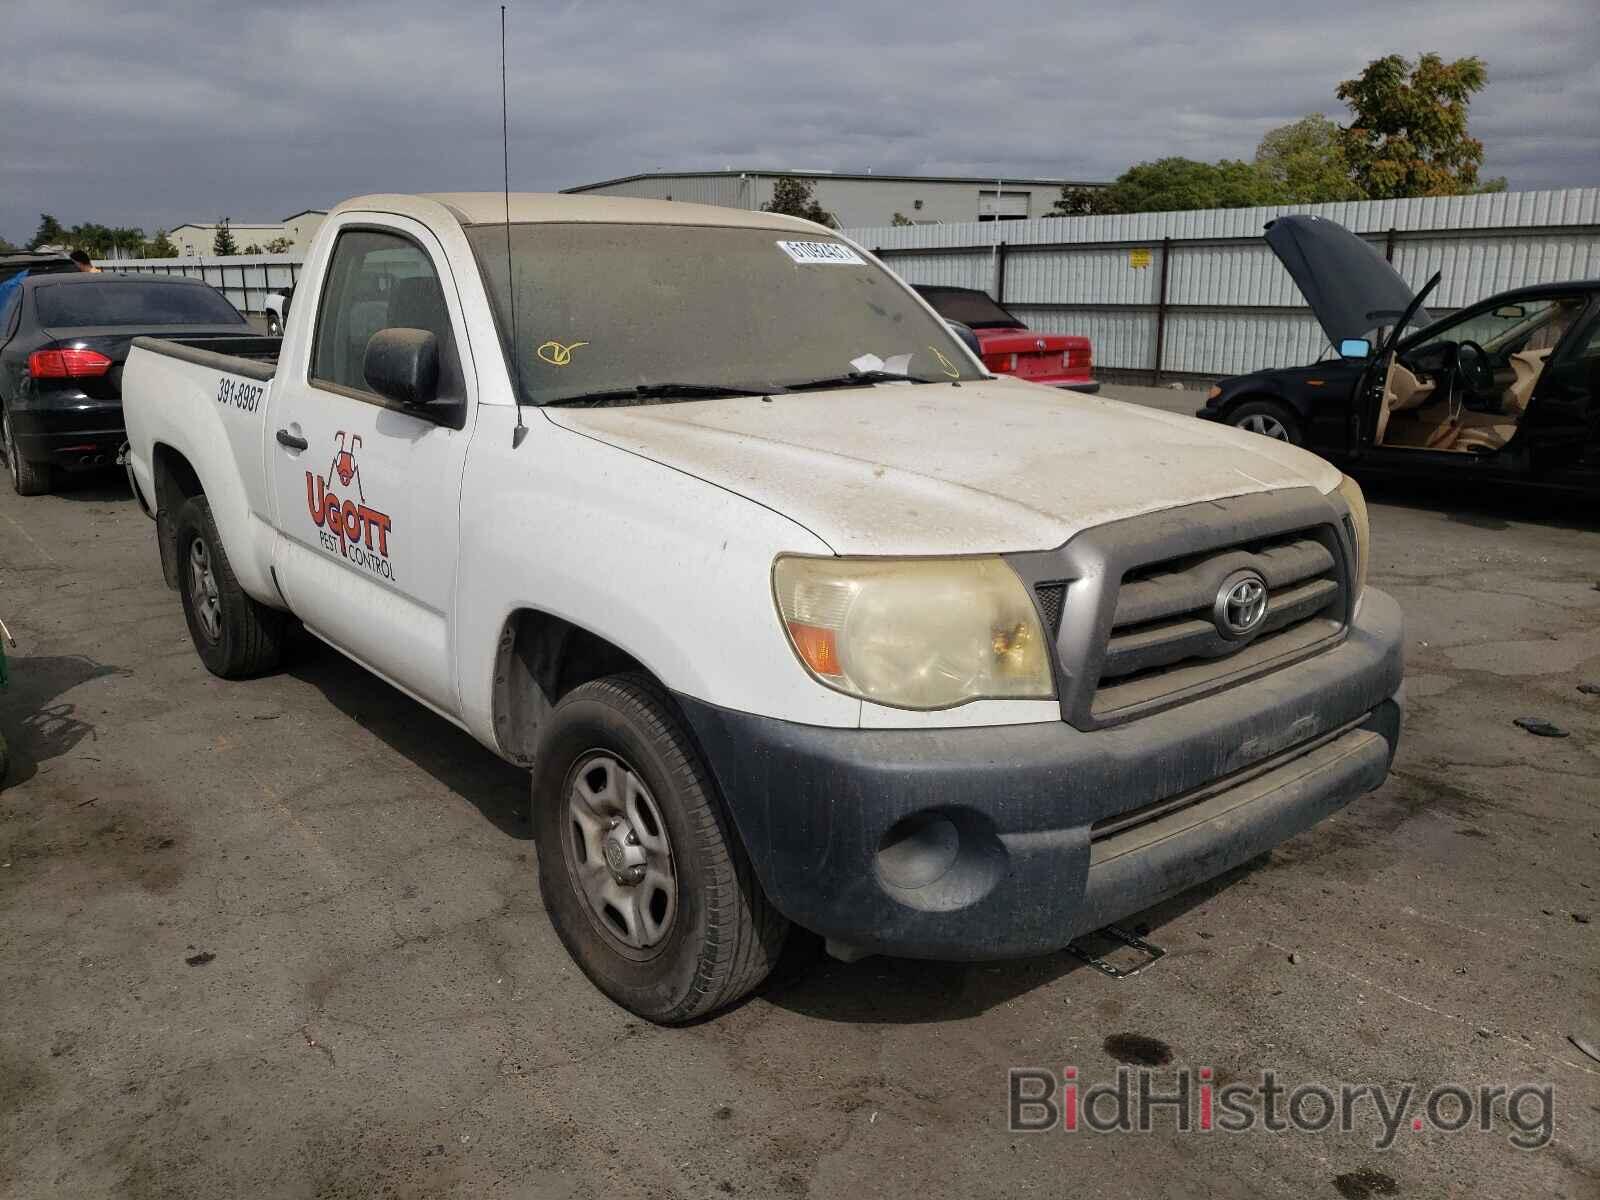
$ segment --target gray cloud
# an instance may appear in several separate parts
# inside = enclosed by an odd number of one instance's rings
[[[1517,5],[1473,6],[1454,0],[1349,0],[1341,5],[1154,2],[1074,7],[1029,0],[999,8],[942,0],[895,4],[866,0],[782,11],[713,0],[666,5],[602,0],[513,1],[509,18],[513,187],[544,190],[648,169],[744,166],[1111,178],[1135,161],[1167,155],[1248,157],[1264,130],[1312,111],[1343,114],[1332,89],[1380,53],[1479,54],[1490,63],[1491,85],[1473,104],[1473,130],[1487,145],[1485,168],[1521,189],[1600,184],[1600,37],[1590,0],[1525,0]],[[39,213],[152,228],[227,215],[239,221],[271,219],[368,191],[495,188],[499,185],[498,6],[417,0],[251,4],[62,0],[27,4],[7,17],[8,44],[29,48],[0,76],[0,233],[18,241],[30,235]]]

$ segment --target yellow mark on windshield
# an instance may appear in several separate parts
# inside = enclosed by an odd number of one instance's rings
[[[961,371],[938,349],[931,345],[927,348],[934,354],[944,374],[951,379],[958,379]]]
[[[544,343],[537,347],[536,354],[540,360],[557,367],[564,367],[570,364],[573,350],[590,344],[584,341],[565,344],[552,340]]]

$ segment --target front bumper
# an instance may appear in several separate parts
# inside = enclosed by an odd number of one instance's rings
[[[1359,617],[1338,647],[1243,685],[1113,728],[1082,732],[1064,723],[951,729],[849,730],[812,727],[738,713],[679,697],[770,900],[795,923],[856,950],[926,958],[974,960],[1041,954],[1228,870],[1318,822],[1385,779],[1398,741],[1403,706],[1402,618],[1388,595],[1368,588]]]

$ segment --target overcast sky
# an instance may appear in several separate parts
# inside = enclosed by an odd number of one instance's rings
[[[1485,174],[1506,174],[1514,190],[1600,184],[1600,30],[1594,0],[1350,0],[1328,3],[1169,0],[1098,4],[859,0],[843,5],[513,0],[509,7],[512,187],[543,191],[656,168],[780,168],[1112,178],[1133,162],[1174,154],[1203,159],[1249,157],[1264,130],[1316,110],[1343,116],[1333,88],[1382,53],[1480,54],[1489,63],[1490,85],[1472,104],[1472,129],[1486,144]],[[494,189],[501,183],[497,4],[432,0],[206,2],[9,0],[4,25],[10,52],[0,79],[0,235],[23,242],[44,210],[64,221],[165,227],[227,215],[239,223],[276,219],[364,192]]]

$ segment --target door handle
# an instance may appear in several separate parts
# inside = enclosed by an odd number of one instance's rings
[[[310,443],[304,438],[293,435],[287,429],[278,429],[275,436],[278,443],[285,447],[296,450],[306,450]]]

